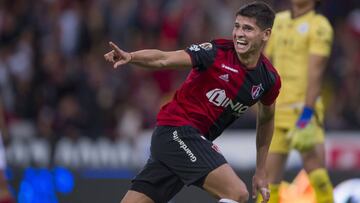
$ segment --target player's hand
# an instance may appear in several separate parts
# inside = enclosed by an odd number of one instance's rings
[[[131,59],[131,54],[120,49],[117,45],[112,42],[109,42],[109,44],[112,49],[113,50],[109,52],[104,55],[105,60],[110,62],[113,63],[113,67],[116,68],[119,66],[129,63]]]
[[[299,151],[300,152],[305,152],[311,149],[315,146],[316,142],[316,136],[315,138],[316,130],[316,125],[313,123],[311,122],[307,124],[305,128],[300,128],[296,127],[288,133],[288,136],[291,140],[291,147]]]
[[[269,201],[270,197],[270,192],[267,179],[266,176],[265,171],[260,171],[262,172],[256,171],[254,177],[253,175],[252,184],[252,198],[255,200],[258,192],[260,193],[262,197],[262,202],[260,203],[266,203]]]
[[[313,148],[316,143],[315,137],[316,127],[311,121],[312,117],[313,117],[314,111],[312,108],[308,107],[305,106],[296,124],[295,128],[289,131],[288,136],[291,140],[291,147],[301,152],[305,152]]]

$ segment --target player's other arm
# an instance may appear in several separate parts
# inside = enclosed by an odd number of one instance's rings
[[[274,121],[275,103],[274,103],[270,105],[265,105],[260,102],[259,101],[258,107],[257,124],[256,128],[257,128],[256,140],[257,154],[257,159],[256,161],[257,169],[262,170],[265,168],[265,162],[272,137],[274,128]]]
[[[256,146],[257,150],[256,161],[256,169],[255,174],[253,178],[253,197],[257,197],[256,196],[257,191],[259,191],[263,197],[264,201],[269,199],[268,183],[266,178],[265,167],[266,158],[268,153],[269,148],[272,138],[274,127],[274,121],[275,103],[268,105],[264,105],[260,101],[258,107],[257,123]]]
[[[150,68],[155,68],[155,69],[168,67],[173,68],[192,67],[192,63],[191,59],[189,55],[185,50],[169,51],[168,52],[155,49],[149,49],[141,50],[133,52],[126,52],[122,50],[116,45],[112,42],[108,42],[112,50],[104,55],[106,61],[113,63],[114,68],[129,63],[135,64],[143,67]]]

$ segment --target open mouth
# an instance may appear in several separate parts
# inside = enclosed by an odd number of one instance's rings
[[[236,46],[241,49],[243,49],[247,47],[248,43],[248,42],[243,39],[237,39],[236,42]]]

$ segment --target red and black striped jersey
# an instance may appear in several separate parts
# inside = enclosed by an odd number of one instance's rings
[[[172,100],[161,108],[157,118],[157,125],[181,126],[185,125],[189,125],[199,130],[207,139],[212,140],[216,139],[223,131],[251,106],[259,101],[266,105],[271,105],[278,96],[281,84],[278,73],[265,56],[261,55],[256,67],[252,70],[246,69],[239,60],[232,41],[230,40],[220,39],[198,45],[192,45],[185,50],[190,56],[192,61],[193,67],[186,80],[176,92]]]

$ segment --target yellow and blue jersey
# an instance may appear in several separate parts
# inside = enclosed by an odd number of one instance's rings
[[[274,23],[271,36],[264,53],[271,59],[272,63],[278,71],[282,79],[282,88],[280,94],[277,99],[277,105],[275,119],[275,124],[280,127],[288,128],[293,127],[299,115],[304,104],[306,94],[308,71],[309,57],[310,55],[329,56],[331,51],[331,47],[333,39],[333,30],[329,22],[323,15],[319,14],[314,11],[310,11],[303,15],[293,19],[290,11],[284,11],[277,14]],[[323,106],[320,97],[316,104],[315,110],[320,117],[323,117]]]

